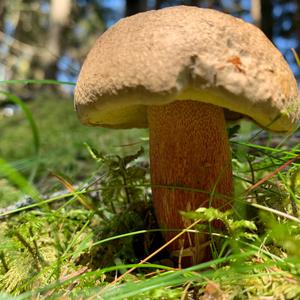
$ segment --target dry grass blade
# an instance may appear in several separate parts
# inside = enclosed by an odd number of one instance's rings
[[[52,173],[51,175],[58,179],[65,187],[66,189],[75,194],[79,201],[85,208],[89,210],[93,210],[95,209],[91,202],[87,197],[82,194],[77,194],[75,187],[65,179],[62,177],[56,174]]]
[[[122,280],[125,276],[131,273],[139,267],[139,265],[141,265],[145,263],[150,259],[156,255],[158,253],[164,249],[173,242],[185,233],[187,232],[200,222],[202,220],[196,220],[196,221],[183,230],[174,237],[159,248],[144,259],[141,261],[134,267],[130,269],[110,283],[108,286],[111,286]]]
[[[293,47],[291,50],[292,51],[296,61],[299,67],[300,67],[300,59],[297,53]]]
[[[289,160],[278,168],[266,176],[250,187],[246,190],[246,194],[247,193],[251,192],[257,188],[265,182],[274,176],[278,173],[283,170],[289,165],[294,162],[298,159],[300,158],[300,154],[299,154],[293,158]]]

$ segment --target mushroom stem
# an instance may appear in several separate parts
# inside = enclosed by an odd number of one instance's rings
[[[150,134],[150,150],[151,178],[154,207],[159,226],[166,229],[183,229],[192,223],[181,216],[180,211],[186,211],[195,210],[200,207],[213,207],[223,210],[230,208],[232,204],[223,199],[221,195],[232,196],[232,181],[231,155],[229,146],[223,109],[214,105],[193,101],[176,101],[170,104],[159,106],[149,106],[148,111],[148,118]],[[181,240],[175,241],[169,248],[175,253],[180,253],[181,248],[185,249],[187,265],[194,264],[207,260],[211,257],[209,247],[207,247],[209,237],[203,233],[190,233],[182,236]],[[164,238],[168,240],[175,236],[178,232],[170,231],[165,233]],[[199,191],[187,191],[187,188],[197,189]],[[212,196],[215,192],[219,196]],[[165,185],[173,187],[161,187]]]

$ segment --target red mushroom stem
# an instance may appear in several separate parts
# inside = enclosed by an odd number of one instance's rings
[[[192,101],[176,101],[170,104],[159,106],[152,106],[148,108],[148,118],[150,134],[150,150],[151,178],[154,207],[159,226],[166,229],[184,229],[192,222],[183,218],[179,211],[186,211],[195,210],[200,207],[214,207],[223,210],[230,208],[231,204],[220,195],[231,196],[233,191],[231,161],[231,156],[226,128],[226,124],[223,109],[215,105]],[[210,259],[210,248],[205,246],[210,238],[205,233],[190,233],[184,235],[169,247],[175,253],[183,247],[193,251],[188,264],[195,264]],[[169,231],[164,234],[165,239],[169,240],[179,232]],[[200,191],[188,191],[179,188],[188,188],[197,189]],[[216,192],[218,196],[209,195]]]

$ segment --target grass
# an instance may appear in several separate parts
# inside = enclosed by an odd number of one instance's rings
[[[119,131],[84,127],[77,120],[70,100],[51,95],[41,96],[28,104],[28,114],[20,113],[13,117],[0,119],[1,133],[0,158],[0,205],[4,207],[14,202],[25,193],[31,195],[36,202],[13,212],[0,213],[0,235],[0,299],[191,299],[300,299],[300,220],[298,214],[299,206],[300,180],[298,143],[283,137],[269,134],[260,140],[265,134],[249,123],[242,123],[241,128],[231,127],[230,131],[235,181],[235,208],[224,213],[213,209],[204,209],[184,214],[193,221],[200,220],[211,221],[218,219],[225,223],[225,230],[221,232],[211,227],[214,245],[220,245],[214,249],[212,260],[186,269],[179,269],[168,258],[167,252],[163,250],[150,259],[146,259],[163,244],[153,214],[149,189],[149,172],[147,162],[147,145],[144,140],[148,133],[144,130]],[[207,226],[197,224],[189,230],[210,230]],[[65,188],[62,194],[51,193]]]
[[[63,99],[59,96],[46,94],[40,96],[32,101],[27,105],[33,117],[38,130],[39,141],[38,142],[39,146],[35,146],[31,124],[22,112],[17,113],[14,117],[8,118],[0,118],[1,134],[0,157],[10,162],[12,166],[29,178],[33,168],[38,164],[37,173],[34,180],[35,184],[40,188],[43,193],[47,193],[61,187],[56,180],[50,176],[51,172],[62,174],[68,178],[72,178],[73,181],[84,180],[86,174],[91,174],[97,171],[97,167],[88,150],[84,147],[84,143],[88,144],[99,151],[115,154],[119,153],[120,155],[137,151],[141,146],[146,144],[139,138],[146,136],[145,130],[123,130],[115,131],[102,128],[90,128],[80,125],[74,112],[72,99]],[[1,206],[6,205],[7,201],[1,201]],[[39,147],[38,151],[35,149]]]

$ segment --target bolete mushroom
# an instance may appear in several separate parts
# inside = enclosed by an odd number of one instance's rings
[[[300,112],[300,105],[296,81],[286,62],[280,53],[258,28],[239,19],[214,10],[183,6],[178,6],[138,14],[121,20],[101,35],[86,58],[80,73],[75,92],[75,106],[80,119],[85,124],[113,128],[150,127],[150,164],[154,207],[159,225],[163,228],[172,229],[184,228],[187,224],[179,212],[211,206],[225,210],[231,207],[231,203],[220,195],[231,196],[233,191],[230,148],[226,131],[226,118],[245,116],[252,119],[264,128],[277,132],[288,132],[295,128]],[[209,237],[202,234],[184,235],[185,241],[174,242],[171,250],[178,250],[182,247],[192,249],[192,263],[197,263],[209,258],[208,248],[203,246]],[[170,231],[164,235],[167,240],[174,236],[174,232]]]

